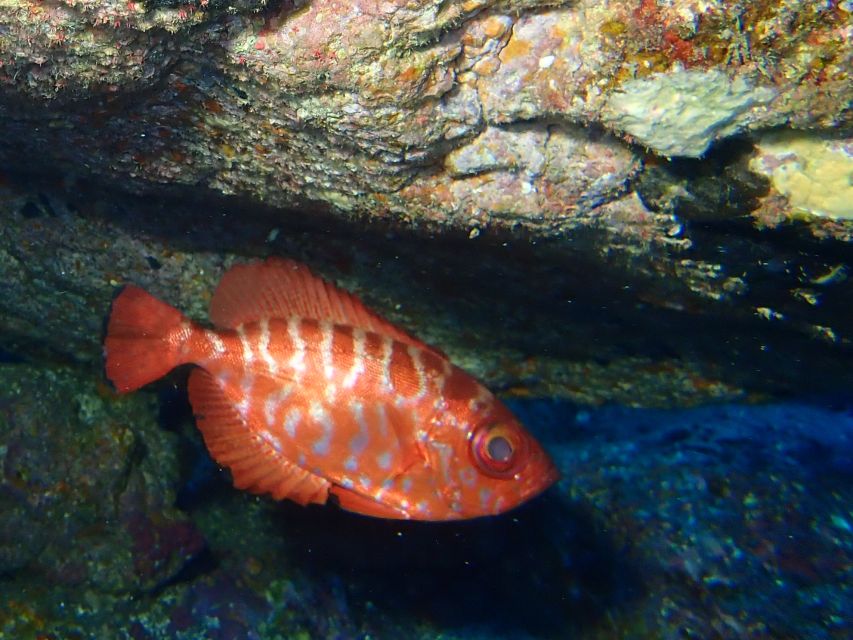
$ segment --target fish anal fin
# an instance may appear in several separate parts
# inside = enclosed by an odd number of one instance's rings
[[[290,461],[247,424],[215,379],[203,369],[197,368],[192,371],[189,381],[189,395],[197,425],[202,434],[211,456],[220,464],[230,469],[235,487],[259,494],[270,494],[277,499],[288,498],[300,504],[326,503],[330,483],[325,479],[309,472]]]
[[[258,321],[263,318],[288,318],[292,316],[329,321],[334,324],[347,325],[390,337],[400,342],[414,346],[444,358],[443,353],[411,336],[367,308],[356,296],[313,274],[307,266],[292,260],[272,257],[262,262],[235,265],[224,274],[210,302],[210,319],[217,327],[233,329],[240,325]]]
[[[378,502],[368,497],[363,496],[349,489],[333,484],[329,491],[336,498],[339,505],[342,509],[364,515],[389,519],[408,519],[408,515],[401,511],[392,507]]]

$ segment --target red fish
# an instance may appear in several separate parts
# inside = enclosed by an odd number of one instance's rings
[[[159,378],[180,364],[196,364],[189,378],[189,396],[199,429],[213,458],[231,471],[235,487],[304,504],[325,503],[331,494],[342,508],[370,516],[425,520],[452,520],[502,513],[540,493],[558,479],[557,470],[541,447],[496,396],[437,351],[369,311],[356,297],[313,275],[303,264],[274,257],[265,261],[235,266],[224,275],[210,303],[210,319],[217,329],[207,329],[190,321],[176,309],[129,284],[113,302],[105,343],[105,372],[120,393],[132,391]]]

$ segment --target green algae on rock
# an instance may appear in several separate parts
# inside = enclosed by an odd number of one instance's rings
[[[13,576],[26,574],[49,575],[57,584],[72,585],[84,582],[97,590],[109,593],[140,593],[173,575],[189,557],[201,550],[204,542],[172,504],[178,471],[174,437],[156,426],[151,399],[119,399],[89,376],[66,369],[42,369],[23,364],[0,364],[0,406],[4,407],[0,428],[4,475],[0,482],[3,518],[0,536],[0,573]]]

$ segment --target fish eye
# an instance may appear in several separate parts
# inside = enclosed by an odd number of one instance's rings
[[[498,423],[482,427],[476,430],[471,441],[471,451],[472,457],[477,467],[486,474],[498,478],[510,478],[517,473],[523,457],[524,440],[517,430],[508,425]]]
[[[496,435],[488,439],[487,438],[486,451],[491,459],[498,462],[505,462],[509,460],[513,453],[512,445],[507,439],[500,435]]]

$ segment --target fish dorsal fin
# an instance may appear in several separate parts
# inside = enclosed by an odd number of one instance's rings
[[[288,498],[302,505],[326,502],[330,483],[325,479],[309,472],[290,461],[269,442],[247,425],[215,379],[203,369],[197,368],[192,371],[189,381],[189,394],[198,427],[213,458],[220,464],[230,469],[235,487],[259,494],[269,494],[275,499]]]
[[[274,257],[261,262],[236,265],[224,274],[210,302],[210,319],[217,327],[233,329],[242,324],[258,321],[262,318],[288,318],[292,316],[330,321],[336,324],[347,325],[383,335],[445,357],[440,351],[421,342],[368,309],[356,296],[316,276],[304,265],[292,260]]]

